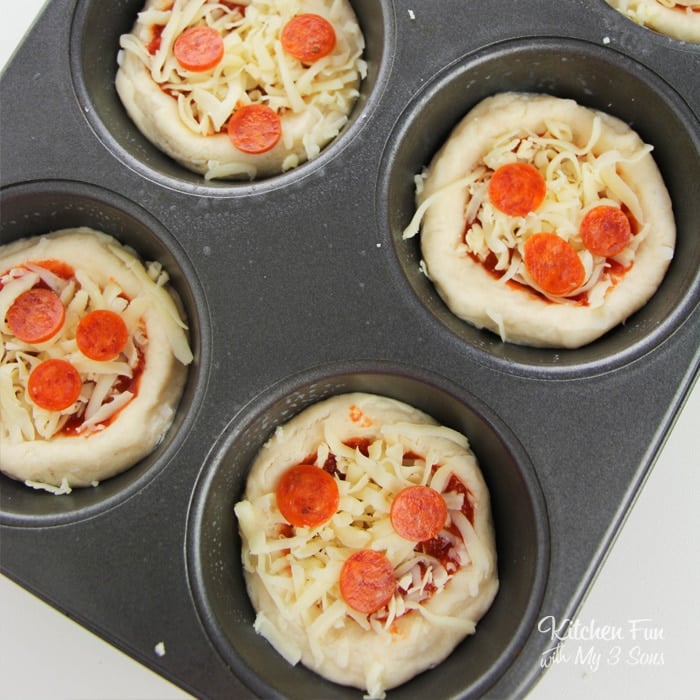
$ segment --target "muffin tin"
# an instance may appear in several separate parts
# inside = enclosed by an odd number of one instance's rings
[[[602,1],[541,4],[531,0],[520,1],[516,15],[509,0],[441,0],[429,3],[377,0],[352,2],[365,34],[369,71],[347,128],[317,159],[284,174],[256,182],[205,181],[162,156],[130,123],[113,89],[118,36],[131,27],[141,1],[52,0],[1,77],[2,242],[81,224],[106,231],[167,268],[188,316],[195,358],[174,425],[156,451],[130,470],[98,486],[55,498],[0,476],[1,571],[196,697],[360,698],[361,691],[333,685],[301,667],[290,667],[251,629],[254,616],[243,587],[233,503],[240,497],[252,457],[276,426],[315,401],[344,391],[371,391],[404,400],[468,435],[492,494],[502,589],[474,634],[443,663],[388,694],[390,698],[519,697],[536,681],[552,642],[536,625],[542,616],[572,618],[697,373],[700,332],[700,199],[696,192],[700,176],[700,48],[664,37],[633,24]],[[678,230],[677,252],[662,286],[647,306],[605,337],[579,350],[546,350],[509,345],[452,317],[420,271],[417,241],[402,241],[401,233],[413,214],[413,180],[461,117],[483,97],[505,90],[549,92],[622,117],[650,143],[673,200]]]

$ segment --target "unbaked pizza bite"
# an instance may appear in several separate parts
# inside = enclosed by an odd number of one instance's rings
[[[184,321],[168,284],[168,275],[157,262],[144,265],[134,253],[107,234],[83,227],[15,241],[0,248],[0,471],[31,486],[59,493],[95,484],[131,467],[154,449],[172,423],[192,357]]]
[[[422,268],[451,311],[472,325],[498,333],[502,340],[531,346],[574,348],[590,343],[624,321],[650,299],[660,285],[673,256],[676,231],[670,198],[648,145],[623,121],[570,100],[540,94],[502,93],[483,100],[462,119],[424,172],[417,177],[416,214],[402,235],[408,239],[420,232]]]
[[[477,623],[489,608],[498,590],[496,554],[488,490],[466,437],[405,403],[372,394],[352,393],[332,397],[307,408],[275,432],[259,453],[248,476],[244,498],[234,506],[242,541],[242,559],[248,592],[256,612],[255,627],[292,665],[300,662],[332,682],[364,689],[372,699],[443,661],[463,638],[474,633]]]
[[[116,87],[124,107],[140,131],[156,146],[179,163],[206,178],[253,179],[283,172],[314,158],[343,129],[359,94],[359,85],[366,72],[363,34],[348,0],[241,0],[237,2],[210,0],[147,0],[131,32],[121,37]]]
[[[647,27],[672,38],[695,43],[700,43],[700,3],[696,0],[606,0],[606,2],[636,23]]]

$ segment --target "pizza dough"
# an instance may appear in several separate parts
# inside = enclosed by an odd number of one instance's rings
[[[281,173],[315,157],[343,128],[359,94],[358,87],[366,72],[363,34],[348,0],[287,0],[283,3],[266,0],[254,0],[239,5],[206,0],[147,0],[130,34],[121,36],[116,88],[126,110],[141,132],[157,147],[190,170],[204,174],[206,178],[252,179]],[[282,36],[291,19],[314,17],[331,35],[321,54],[335,42],[330,53],[319,58],[297,58],[284,48]],[[184,69],[173,51],[179,37],[194,26],[214,34],[224,54],[211,69]],[[267,115],[267,126],[248,121],[253,133],[246,145],[237,144],[229,137],[228,126],[233,114],[245,124],[244,112]],[[313,30],[302,27],[302,41]]]
[[[67,493],[71,488],[93,485],[132,466],[154,449],[171,424],[192,357],[184,325],[167,283],[167,275],[156,262],[145,267],[134,253],[106,234],[82,227],[19,240],[0,247],[0,334],[3,350],[0,362],[0,471],[37,488]],[[36,300],[23,308],[23,295],[41,290],[57,305],[56,325],[49,330],[50,336],[30,333],[45,322],[35,314]],[[96,323],[107,318],[119,332],[96,333]],[[78,396],[60,393],[69,378]],[[41,368],[58,367],[60,374],[43,374]]]
[[[502,93],[483,100],[463,118],[417,182],[417,212],[403,235],[407,239],[420,231],[423,269],[451,311],[474,326],[494,331],[505,341],[533,346],[576,348],[591,342],[627,319],[650,299],[660,285],[674,252],[675,225],[670,198],[650,151],[637,134],[619,119],[578,105],[572,100],[537,94]],[[499,168],[515,163],[517,168],[534,172],[543,184],[542,201],[514,214],[503,213],[495,204],[490,187]],[[627,243],[620,252],[592,251],[583,244],[583,217],[598,206],[621,216],[629,230]],[[574,268],[573,284],[562,286],[546,284],[541,275],[569,272],[567,265]],[[540,242],[558,244],[538,257],[533,254]]]
[[[416,409],[393,399],[362,393],[333,396],[306,409],[276,431],[257,456],[249,474],[244,499],[235,505],[242,541],[242,558],[249,595],[257,612],[255,627],[290,663],[300,662],[331,681],[368,690],[369,697],[381,698],[386,690],[441,662],[465,636],[474,633],[476,624],[489,607],[498,589],[495,543],[487,488],[466,438]],[[326,522],[292,526],[282,482],[289,469],[303,463],[338,486],[338,502],[331,503]],[[418,533],[398,534],[396,527],[411,525],[413,519],[398,516],[401,491],[416,484],[448,508],[437,521],[437,535],[420,543]],[[366,557],[383,560],[388,559],[389,597],[361,609],[343,572],[354,568],[347,562]],[[359,598],[373,585],[360,575]],[[305,506],[304,513],[318,512]]]
[[[700,43],[700,3],[696,0],[606,0],[608,4],[622,13],[636,23],[642,25],[673,38],[694,43]]]

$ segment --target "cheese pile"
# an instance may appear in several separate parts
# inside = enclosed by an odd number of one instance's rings
[[[636,223],[635,234],[626,248],[611,260],[628,269],[633,264],[636,252],[650,230],[638,198],[619,174],[619,166],[631,167],[653,149],[648,144],[632,152],[622,152],[616,149],[600,151],[596,147],[601,135],[601,119],[596,115],[588,142],[577,146],[570,125],[550,119],[545,122],[545,131],[537,133],[525,128],[517,128],[502,135],[491,144],[477,168],[462,179],[434,193],[421,204],[402,237],[409,238],[418,232],[421,219],[428,207],[438,205],[441,197],[456,189],[467,190],[464,243],[456,250],[458,254],[475,256],[483,263],[489,258],[495,258],[494,270],[504,285],[509,279],[534,288],[523,262],[523,245],[533,233],[554,232],[574,247],[584,267],[585,277],[583,284],[564,297],[550,295],[538,288],[538,292],[559,303],[566,303],[567,299],[586,292],[590,308],[602,306],[606,292],[612,284],[608,260],[587,250],[581,241],[579,225],[586,212],[595,206],[604,205],[626,208]],[[512,216],[499,211],[488,198],[488,186],[492,172],[502,165],[515,162],[531,163],[541,172],[546,184],[546,197],[538,208],[524,216]],[[416,179],[420,191],[424,174]]]
[[[176,100],[181,121],[194,135],[207,136],[220,133],[234,110],[240,104],[264,103],[278,113],[308,113],[310,126],[303,138],[307,160],[316,157],[324,144],[336,136],[344,124],[358,96],[359,81],[366,76],[366,63],[361,58],[364,48],[364,39],[357,22],[350,21],[340,2],[305,2],[301,0],[255,0],[227,3],[210,0],[176,0],[172,2],[149,2],[139,15],[132,33],[123,35],[120,40],[121,49],[134,55],[145,65],[153,81]],[[307,66],[284,52],[279,35],[287,20],[305,12],[321,12],[333,24],[336,31],[336,48],[331,54]],[[224,57],[214,69],[200,73],[183,70],[173,54],[173,44],[184,29],[192,26],[209,26],[220,32],[224,42]],[[163,28],[156,51],[150,50],[154,27]],[[207,177],[226,177],[229,173],[224,165],[208,173]],[[282,169],[286,170],[298,164],[298,157],[290,154]],[[324,118],[329,112],[338,114],[334,123]],[[292,135],[287,135],[286,148],[292,148]]]
[[[162,313],[173,352],[184,365],[190,362],[192,357],[181,321],[164,286],[169,278],[158,263],[150,263],[146,269],[127,251],[116,245],[110,249],[140,279],[144,289],[143,293],[129,300],[116,280],[111,279],[105,284],[99,284],[87,269],[77,269],[67,278],[56,274],[39,263],[28,262],[11,267],[0,275],[0,414],[2,418],[1,440],[17,443],[39,439],[48,440],[62,430],[71,419],[81,418],[75,434],[85,435],[103,429],[105,423],[134,398],[135,393],[125,388],[142,362],[148,338],[143,316],[147,309],[155,307]],[[57,334],[45,342],[30,344],[16,338],[9,329],[5,318],[16,297],[39,284],[46,286],[58,295],[65,308],[65,322]],[[83,382],[79,398],[73,405],[62,411],[47,410],[30,401],[27,395],[28,378],[34,368],[48,358],[61,358],[71,363],[78,371]],[[76,341],[76,330],[81,317],[95,309],[108,309],[119,314],[125,322],[129,336],[123,352],[112,361],[93,361],[79,351]]]
[[[390,644],[396,620],[407,614],[420,614],[438,628],[457,630],[462,634],[474,633],[475,621],[430,610],[429,602],[441,592],[457,572],[470,567],[473,574],[463,592],[465,599],[478,594],[481,581],[493,574],[493,561],[462,509],[465,492],[454,490],[453,476],[467,486],[477,463],[464,436],[442,425],[401,422],[385,425],[364,450],[352,445],[352,440],[341,441],[329,422],[323,425],[324,437],[315,456],[315,466],[323,467],[333,456],[340,498],[337,512],[321,527],[290,527],[278,509],[274,490],[239,502],[235,507],[243,542],[243,563],[248,572],[257,574],[282,617],[305,631],[314,658],[323,659],[326,637],[352,625],[385,637]],[[393,497],[405,487],[416,484],[427,485],[442,494],[448,508],[448,519],[439,536],[447,541],[445,558],[439,559],[394,532],[389,515]],[[369,615],[351,609],[341,597],[338,580],[344,561],[356,550],[369,548],[384,552],[396,571],[397,588],[388,605]],[[281,633],[264,613],[258,612],[255,627],[291,664],[300,661],[301,650],[295,640]],[[366,684],[371,696],[381,698],[381,690],[369,677]],[[280,427],[274,439],[284,440]]]

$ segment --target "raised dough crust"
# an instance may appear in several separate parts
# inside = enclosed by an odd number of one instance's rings
[[[602,305],[595,308],[571,303],[551,303],[524,289],[513,289],[497,280],[480,264],[458,249],[462,243],[468,194],[466,188],[452,189],[448,195],[439,197],[426,211],[421,227],[421,247],[428,275],[452,312],[479,328],[487,328],[510,342],[534,346],[575,348],[591,342],[622,322],[647,302],[659,286],[668,266],[675,243],[675,227],[670,198],[653,158],[648,154],[630,166],[619,164],[619,174],[636,194],[650,231],[637,250],[633,266],[615,286],[608,290]],[[581,144],[588,141],[596,114],[601,118],[601,136],[593,150],[597,153],[617,148],[621,153],[635,153],[644,146],[638,135],[619,119],[581,106],[572,100],[533,94],[503,93],[483,100],[460,122],[430,164],[418,203],[461,178],[478,166],[494,139],[518,127],[539,131],[547,120],[558,120],[571,126],[575,140]]]
[[[132,466],[154,449],[172,423],[175,410],[183,389],[187,371],[185,364],[192,359],[185,355],[179,360],[174,356],[170,336],[173,326],[164,322],[163,313],[178,313],[172,300],[162,288],[156,295],[158,300],[149,304],[143,316],[147,332],[148,341],[145,347],[145,364],[137,394],[103,430],[84,435],[66,436],[56,435],[48,440],[39,439],[16,442],[8,440],[3,427],[1,437],[0,470],[15,479],[59,486],[65,478],[69,487],[84,487],[108,478]],[[149,292],[138,269],[145,275],[141,262],[110,236],[84,227],[63,230],[43,236],[19,240],[0,248],[0,273],[26,261],[53,259],[67,262],[75,269],[85,269],[101,287],[114,278],[130,299]]]
[[[606,0],[611,6],[621,12],[636,23],[642,25],[673,38],[694,43],[700,43],[700,2],[693,0],[675,0],[676,8],[671,1],[664,3],[654,0]]]
[[[263,613],[285,638],[300,646],[302,663],[333,682],[367,689],[371,678],[377,685],[369,690],[373,697],[381,697],[376,688],[390,688],[441,662],[468,633],[461,629],[432,624],[417,611],[396,618],[390,631],[366,630],[347,616],[343,625],[331,628],[317,645],[311,643],[308,629],[292,609],[279,609],[256,571],[256,556],[251,554],[244,534],[242,554],[248,591],[256,611]],[[436,426],[434,419],[415,408],[389,398],[363,393],[353,393],[333,397],[311,406],[278,430],[260,452],[249,474],[244,499],[250,503],[274,493],[279,476],[289,467],[306,460],[331,433],[341,441],[361,437],[376,438],[402,424],[421,426]],[[424,605],[434,615],[454,616],[467,623],[476,623],[489,608],[498,588],[495,545],[488,491],[475,459],[468,447],[434,433],[415,437],[397,427],[400,442],[408,452],[431,456],[433,462],[441,465],[459,465],[460,479],[464,473],[474,501],[474,530],[483,552],[483,570],[469,564],[461,568],[446,586]],[[261,529],[281,520],[276,505],[272,505],[265,521],[255,521]],[[362,420],[350,420],[352,413],[363,416]]]
[[[197,173],[208,174],[223,168],[230,168],[230,174],[223,176],[233,179],[250,179],[281,173],[285,168],[285,161],[293,162],[292,167],[307,160],[305,137],[315,130],[329,135],[317,146],[322,148],[339,133],[340,128],[347,120],[348,113],[331,103],[324,107],[320,117],[309,109],[298,111],[287,110],[280,115],[283,136],[274,148],[262,154],[248,154],[235,149],[226,133],[202,135],[190,130],[181,119],[176,100],[167,94],[153,79],[149,70],[136,53],[122,49],[119,58],[119,66],[116,76],[116,89],[125,109],[140,131],[157,147],[185,167]],[[344,39],[339,40],[338,52],[347,45],[349,53],[362,52],[363,38],[353,11],[347,0],[332,3],[327,0],[303,0],[304,11],[329,17],[329,6],[334,5],[334,25],[343,28]],[[147,28],[137,24],[132,31],[146,45],[151,39]],[[147,0],[144,9],[163,7],[163,0]],[[359,84],[359,76],[356,84],[344,86],[349,97]]]

